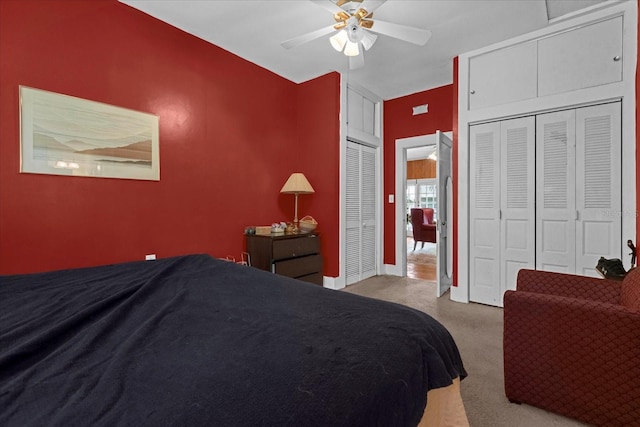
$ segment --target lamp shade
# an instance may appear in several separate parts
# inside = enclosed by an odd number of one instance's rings
[[[333,48],[339,52],[340,52],[344,49],[345,45],[348,40],[348,36],[345,30],[340,30],[340,31],[331,37],[330,38],[330,42]]]
[[[359,51],[358,42],[354,42],[348,41],[345,48],[344,53],[347,56],[358,56],[360,52]]]
[[[363,46],[365,50],[369,50],[373,45],[377,39],[377,36],[369,32],[363,32],[363,36],[361,41]]]
[[[280,193],[291,194],[310,194],[315,192],[313,188],[305,176],[301,173],[293,173],[288,179],[282,188]]]

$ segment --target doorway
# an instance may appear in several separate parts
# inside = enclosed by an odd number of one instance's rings
[[[442,292],[437,293],[441,296],[450,284],[448,238],[449,213],[450,209],[446,194],[451,187],[448,183],[450,174],[450,132],[437,134],[426,135],[396,140],[396,267],[401,276],[442,282]],[[440,243],[425,242],[423,247],[422,242],[415,243],[411,230],[410,207],[434,208],[434,216]],[[415,177],[409,169],[412,167],[410,161],[417,160],[416,153],[422,158],[432,156],[436,174],[426,177]],[[422,263],[431,265],[426,267],[416,267],[416,258],[422,258]],[[443,159],[438,159],[439,154]]]

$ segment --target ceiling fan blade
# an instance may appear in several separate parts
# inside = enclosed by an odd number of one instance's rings
[[[360,9],[365,9],[369,14],[376,10],[378,8],[388,0],[364,0],[359,8]]]
[[[370,31],[385,35],[405,41],[421,46],[426,44],[432,35],[431,31],[413,27],[378,20],[374,20],[373,23],[369,29]]]
[[[330,0],[310,0],[310,1],[319,6],[327,10],[333,14],[336,15],[344,12],[344,10],[335,4],[335,3]]]
[[[364,53],[362,50],[359,55],[355,56],[350,56],[349,59],[349,66],[350,70],[361,68],[364,66]]]
[[[330,25],[330,26],[319,29],[302,35],[285,41],[280,44],[285,48],[289,49],[311,41],[318,38],[335,31],[334,25]]]

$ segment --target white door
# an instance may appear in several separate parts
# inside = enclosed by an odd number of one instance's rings
[[[377,203],[376,172],[376,149],[369,147],[361,146],[361,222],[362,226],[361,233],[362,238],[360,274],[360,280],[376,275],[376,207]]]
[[[536,269],[540,270],[570,273],[575,273],[575,222],[577,213],[575,205],[575,110],[567,110],[537,116],[536,131],[537,196],[536,223]]]
[[[449,200],[451,188],[451,153],[452,143],[451,139],[438,130],[435,135],[437,140],[436,147],[437,156],[436,169],[437,186],[436,189],[436,198],[438,206],[437,225],[437,264],[436,275],[438,284],[437,289],[437,296],[440,297],[451,287],[452,279],[451,268],[446,267],[451,264],[449,257],[453,255],[450,247],[453,243],[449,233],[451,221],[450,205]]]
[[[376,218],[377,194],[376,149],[348,141],[346,152],[346,225],[345,248],[345,278],[348,285],[375,275],[377,271],[376,260],[377,256],[376,243]]]
[[[534,269],[535,263],[535,118],[531,116],[522,118],[502,121],[500,125],[501,136],[500,181],[500,207],[501,219],[500,223],[501,271],[501,298],[506,290],[515,290],[518,270],[525,268]]]
[[[469,238],[470,246],[469,252],[470,301],[493,305],[499,305],[501,300],[500,269],[500,185],[499,177],[500,168],[500,122],[470,126],[470,211]]]
[[[538,116],[537,172],[542,176],[538,179],[537,236],[537,269],[555,271],[598,277],[595,267],[600,256],[607,258],[621,258],[622,240],[621,126],[620,102],[612,103],[547,114]]]
[[[470,240],[470,297],[472,301],[501,307],[504,291],[515,288],[518,271],[523,268],[535,268],[535,209],[535,117],[522,118],[471,126],[471,169],[470,200],[471,205]]]
[[[620,258],[622,242],[621,157],[621,121],[620,102],[576,109],[576,187],[576,208],[578,212],[576,228],[576,274],[599,277],[595,267],[600,256],[607,258]]]

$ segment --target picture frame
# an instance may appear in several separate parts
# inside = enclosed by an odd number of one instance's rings
[[[71,96],[20,85],[20,173],[28,173],[90,177],[147,180],[160,181],[159,142],[159,116]]]

